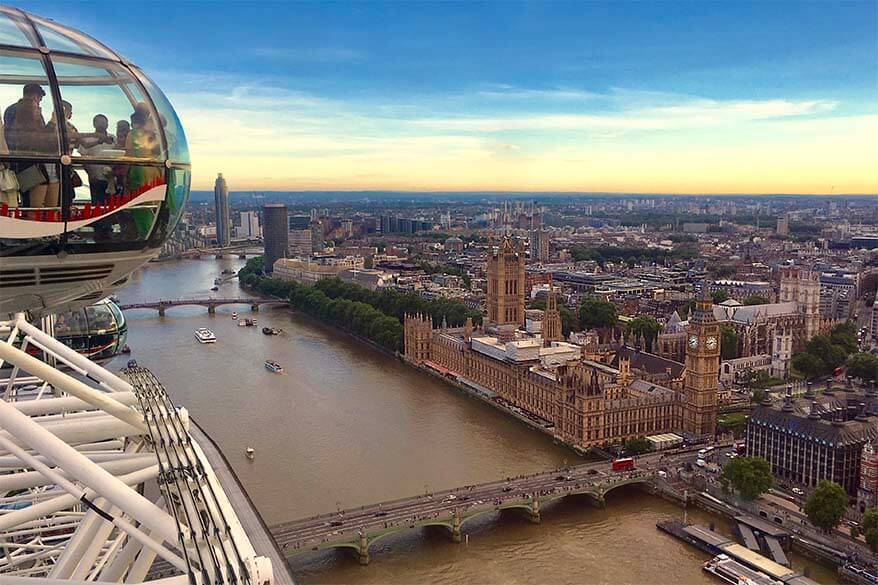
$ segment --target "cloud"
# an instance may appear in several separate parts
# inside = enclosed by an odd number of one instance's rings
[[[499,117],[461,117],[425,118],[413,120],[412,124],[428,128],[444,128],[457,131],[479,132],[597,130],[604,131],[659,130],[681,129],[734,124],[758,120],[819,114],[832,111],[836,106],[836,102],[815,100],[794,102],[785,100],[735,101],[695,100],[677,105],[628,110],[616,113],[594,114],[559,114],[555,115],[533,114]]]
[[[496,85],[489,89],[477,92],[478,97],[493,99],[520,100],[574,100],[597,99],[605,97],[603,94],[593,92],[574,89],[557,88],[543,89],[535,89],[519,88],[507,85]]]
[[[489,100],[477,92],[417,95],[413,94],[360,97],[322,95],[301,90],[302,84],[281,87],[275,80],[222,78],[220,83],[186,83],[170,96],[181,116],[191,146],[195,188],[209,188],[217,171],[224,171],[234,189],[402,189],[704,192],[814,192],[828,182],[847,192],[878,190],[868,155],[877,148],[876,115],[846,115],[838,103],[825,99],[722,100],[634,90],[612,90],[603,96],[580,101],[534,97],[526,112],[512,99]],[[492,86],[490,92],[518,91],[522,88]],[[460,112],[485,112],[483,116],[463,116]]]
[[[276,47],[257,47],[246,50],[248,54],[254,57],[275,60],[302,63],[359,63],[367,60],[367,53],[354,49],[334,47],[291,48]]]

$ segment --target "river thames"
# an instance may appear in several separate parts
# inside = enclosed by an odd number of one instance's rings
[[[157,375],[176,402],[184,406],[222,448],[268,525],[335,510],[436,490],[551,469],[581,459],[546,436],[356,340],[283,308],[261,310],[258,327],[237,327],[230,313],[251,317],[248,305],[220,307],[214,316],[201,307],[174,307],[161,319],[154,310],[128,311],[130,355]],[[348,552],[330,551],[296,556],[290,563],[294,576],[302,583],[718,583],[699,568],[708,556],[656,530],[657,519],[683,516],[680,508],[631,488],[609,494],[606,509],[590,506],[587,499],[572,498],[544,508],[540,526],[513,515],[489,515],[467,527],[468,543],[454,545],[440,532],[414,530],[384,539],[372,549],[372,564],[362,568]],[[209,291],[223,268],[240,269],[244,260],[211,258],[148,264],[117,294],[121,303],[162,299],[247,296],[234,280]],[[217,344],[201,346],[192,335],[196,327],[208,327],[218,335]],[[833,582],[832,572],[807,560],[812,578]],[[262,365],[267,358],[280,362],[286,370],[282,376],[270,373]],[[284,328],[283,336],[262,335],[261,326]],[[716,520],[696,511],[689,519],[704,524]],[[248,461],[243,453],[248,445],[256,450],[255,461]],[[801,571],[806,561],[794,555],[794,567]],[[109,367],[120,368],[125,360],[117,358]]]

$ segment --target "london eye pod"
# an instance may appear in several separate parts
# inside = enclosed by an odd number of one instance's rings
[[[37,315],[74,305],[85,306],[109,295],[138,267],[157,255],[177,224],[190,190],[190,162],[186,139],[178,117],[164,94],[139,68],[89,36],[46,19],[13,8],[0,6],[0,251],[0,315],[27,310]]]

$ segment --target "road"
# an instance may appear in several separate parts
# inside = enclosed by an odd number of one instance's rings
[[[318,549],[333,543],[352,542],[363,535],[393,532],[404,528],[433,523],[451,524],[455,515],[464,518],[487,512],[508,508],[528,508],[533,505],[533,500],[549,501],[569,494],[588,492],[599,498],[608,490],[623,483],[651,482],[659,470],[680,466],[695,460],[698,447],[685,450],[647,455],[636,460],[636,469],[622,472],[612,472],[610,462],[589,463],[526,476],[518,476],[483,484],[467,486],[323,514],[277,525],[271,528],[271,532],[279,546],[287,555]]]

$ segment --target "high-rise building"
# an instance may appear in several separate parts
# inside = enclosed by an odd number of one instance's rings
[[[313,251],[313,235],[310,228],[304,229],[294,229],[289,231],[288,250],[289,248],[289,257],[294,258],[306,258],[310,257]]]
[[[487,322],[498,325],[507,325],[512,324],[518,326],[524,325],[525,317],[525,257],[523,245],[521,241],[514,245],[507,237],[498,249],[492,251],[487,260]]]
[[[530,258],[532,262],[541,263],[548,261],[549,257],[549,233],[543,230],[534,230],[530,232],[529,242],[530,244]]]
[[[254,210],[249,211],[244,211],[240,213],[240,227],[238,233],[238,237],[249,238],[257,238],[261,237],[261,232],[258,212]]]
[[[322,223],[319,221],[315,221],[310,224],[310,228],[312,237],[312,252],[318,252],[323,250],[323,241],[324,232]]]
[[[231,222],[229,202],[229,194],[227,184],[221,173],[219,173],[215,183],[214,191],[217,233],[217,242],[219,246],[228,246],[231,241]]]
[[[720,332],[719,325],[714,316],[712,301],[706,287],[696,302],[696,308],[693,316],[689,319],[686,355],[686,369],[684,389],[683,431],[695,436],[714,436],[716,427],[718,378],[720,361]]]
[[[289,229],[290,231],[307,229],[312,221],[310,215],[290,215],[288,219],[289,223]]]
[[[784,236],[789,235],[789,215],[785,214],[777,218],[776,232],[778,235]]]
[[[287,208],[284,204],[267,204],[263,207],[264,225],[263,233],[264,245],[264,266],[266,271],[271,272],[276,261],[287,256],[288,252],[288,231]]]

